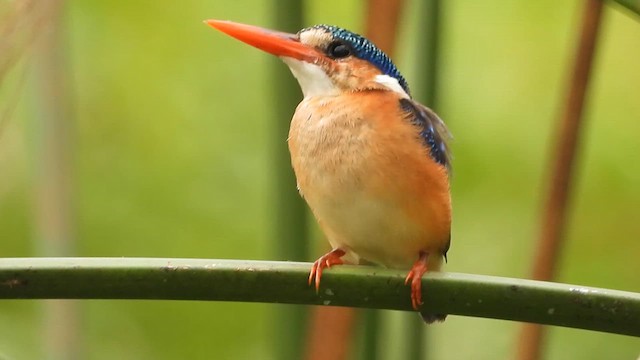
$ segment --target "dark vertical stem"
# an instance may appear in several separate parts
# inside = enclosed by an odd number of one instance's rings
[[[425,337],[427,333],[426,325],[418,314],[411,312],[404,315],[406,327],[406,335],[407,357],[408,360],[420,360],[427,359],[427,356],[424,350],[426,344]]]
[[[442,35],[442,30],[441,23],[443,10],[443,6],[441,0],[426,0],[422,3],[423,9],[420,9],[420,13],[424,15],[418,25],[418,36],[416,37],[418,50],[417,55],[419,58],[417,64],[418,68],[416,72],[418,76],[418,80],[415,86],[415,97],[421,102],[433,109],[437,111],[439,78],[440,72],[440,47]]]
[[[301,92],[297,83],[286,66],[279,59],[274,59],[272,66],[273,97],[270,102],[275,106],[275,122],[273,126],[273,151],[276,201],[275,226],[275,259],[303,261],[308,259],[307,213],[306,206],[296,190],[296,181],[292,170],[286,142],[291,118],[297,105],[301,99]],[[276,312],[274,340],[276,359],[290,360],[302,358],[307,307],[299,306],[294,307],[279,305]],[[274,28],[290,32],[296,32],[303,27],[303,2],[299,0],[275,0],[273,8]]]
[[[584,12],[578,48],[574,60],[573,69],[564,110],[559,127],[552,162],[549,190],[546,201],[533,271],[533,278],[539,280],[550,280],[554,278],[557,262],[559,258],[566,226],[567,213],[575,160],[580,134],[582,114],[595,51],[596,43],[602,16],[603,2],[599,0],[586,0],[584,4]],[[524,324],[518,341],[517,358],[523,360],[535,360],[541,357],[545,335],[544,330],[541,326],[532,324]]]
[[[379,349],[377,345],[380,331],[380,316],[381,312],[378,310],[372,309],[364,310],[363,325],[363,347],[361,354],[360,360],[376,360],[380,359]]]
[[[36,159],[36,235],[40,253],[46,256],[72,256],[75,252],[73,214],[72,171],[71,150],[72,121],[70,107],[69,81],[66,75],[69,71],[64,54],[65,46],[62,29],[62,21],[64,10],[64,1],[50,1],[39,4],[47,22],[42,27],[42,34],[38,44],[35,65],[35,84],[37,101],[35,109],[39,140]],[[79,310],[76,302],[66,301],[46,301],[44,312],[44,334],[46,359],[80,359],[79,318]]]
[[[417,64],[418,68],[416,72],[418,76],[414,86],[414,96],[422,103],[437,111],[437,94],[439,75],[439,65],[441,30],[442,4],[440,0],[426,0],[420,3],[422,7],[419,11],[422,20],[418,24],[416,42],[418,60]],[[408,358],[412,360],[426,359],[428,355],[425,351],[427,329],[420,317],[413,313],[406,315],[406,323]]]

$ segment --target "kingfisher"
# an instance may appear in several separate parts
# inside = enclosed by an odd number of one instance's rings
[[[409,270],[404,283],[410,286],[412,308],[419,311],[427,323],[444,320],[447,315],[430,313],[422,308],[421,278],[426,271],[439,270],[450,246],[451,211],[449,131],[435,112],[413,99],[406,81],[389,57],[365,37],[339,27],[330,25],[316,25],[292,34],[224,20],[206,20],[208,25],[239,40],[282,59],[299,83],[303,96],[293,115],[287,140],[299,192],[309,206],[333,249],[313,262],[308,281],[318,291],[324,269],[341,264],[373,263],[389,268]]]

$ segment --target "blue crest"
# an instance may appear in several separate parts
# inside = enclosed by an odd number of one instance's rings
[[[332,34],[335,39],[339,39],[350,45],[356,57],[367,61],[374,65],[383,73],[396,79],[407,94],[410,94],[409,87],[406,81],[388,56],[370,41],[362,36],[344,29],[335,26],[322,24],[311,27],[310,29],[323,29]],[[308,29],[303,29],[303,31]]]

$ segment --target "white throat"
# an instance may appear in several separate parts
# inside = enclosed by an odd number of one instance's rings
[[[282,57],[282,59],[289,67],[294,76],[298,81],[305,98],[314,96],[325,95],[333,95],[337,93],[338,89],[320,66],[289,57]]]

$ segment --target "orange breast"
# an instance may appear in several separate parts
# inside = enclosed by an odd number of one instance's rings
[[[289,145],[299,188],[333,246],[345,248],[357,257],[391,267],[409,267],[420,250],[439,255],[449,240],[451,213],[448,175],[445,168],[432,160],[416,128],[403,117],[396,94],[386,91],[368,91],[344,94],[340,96],[305,99],[297,108],[290,131]]]

